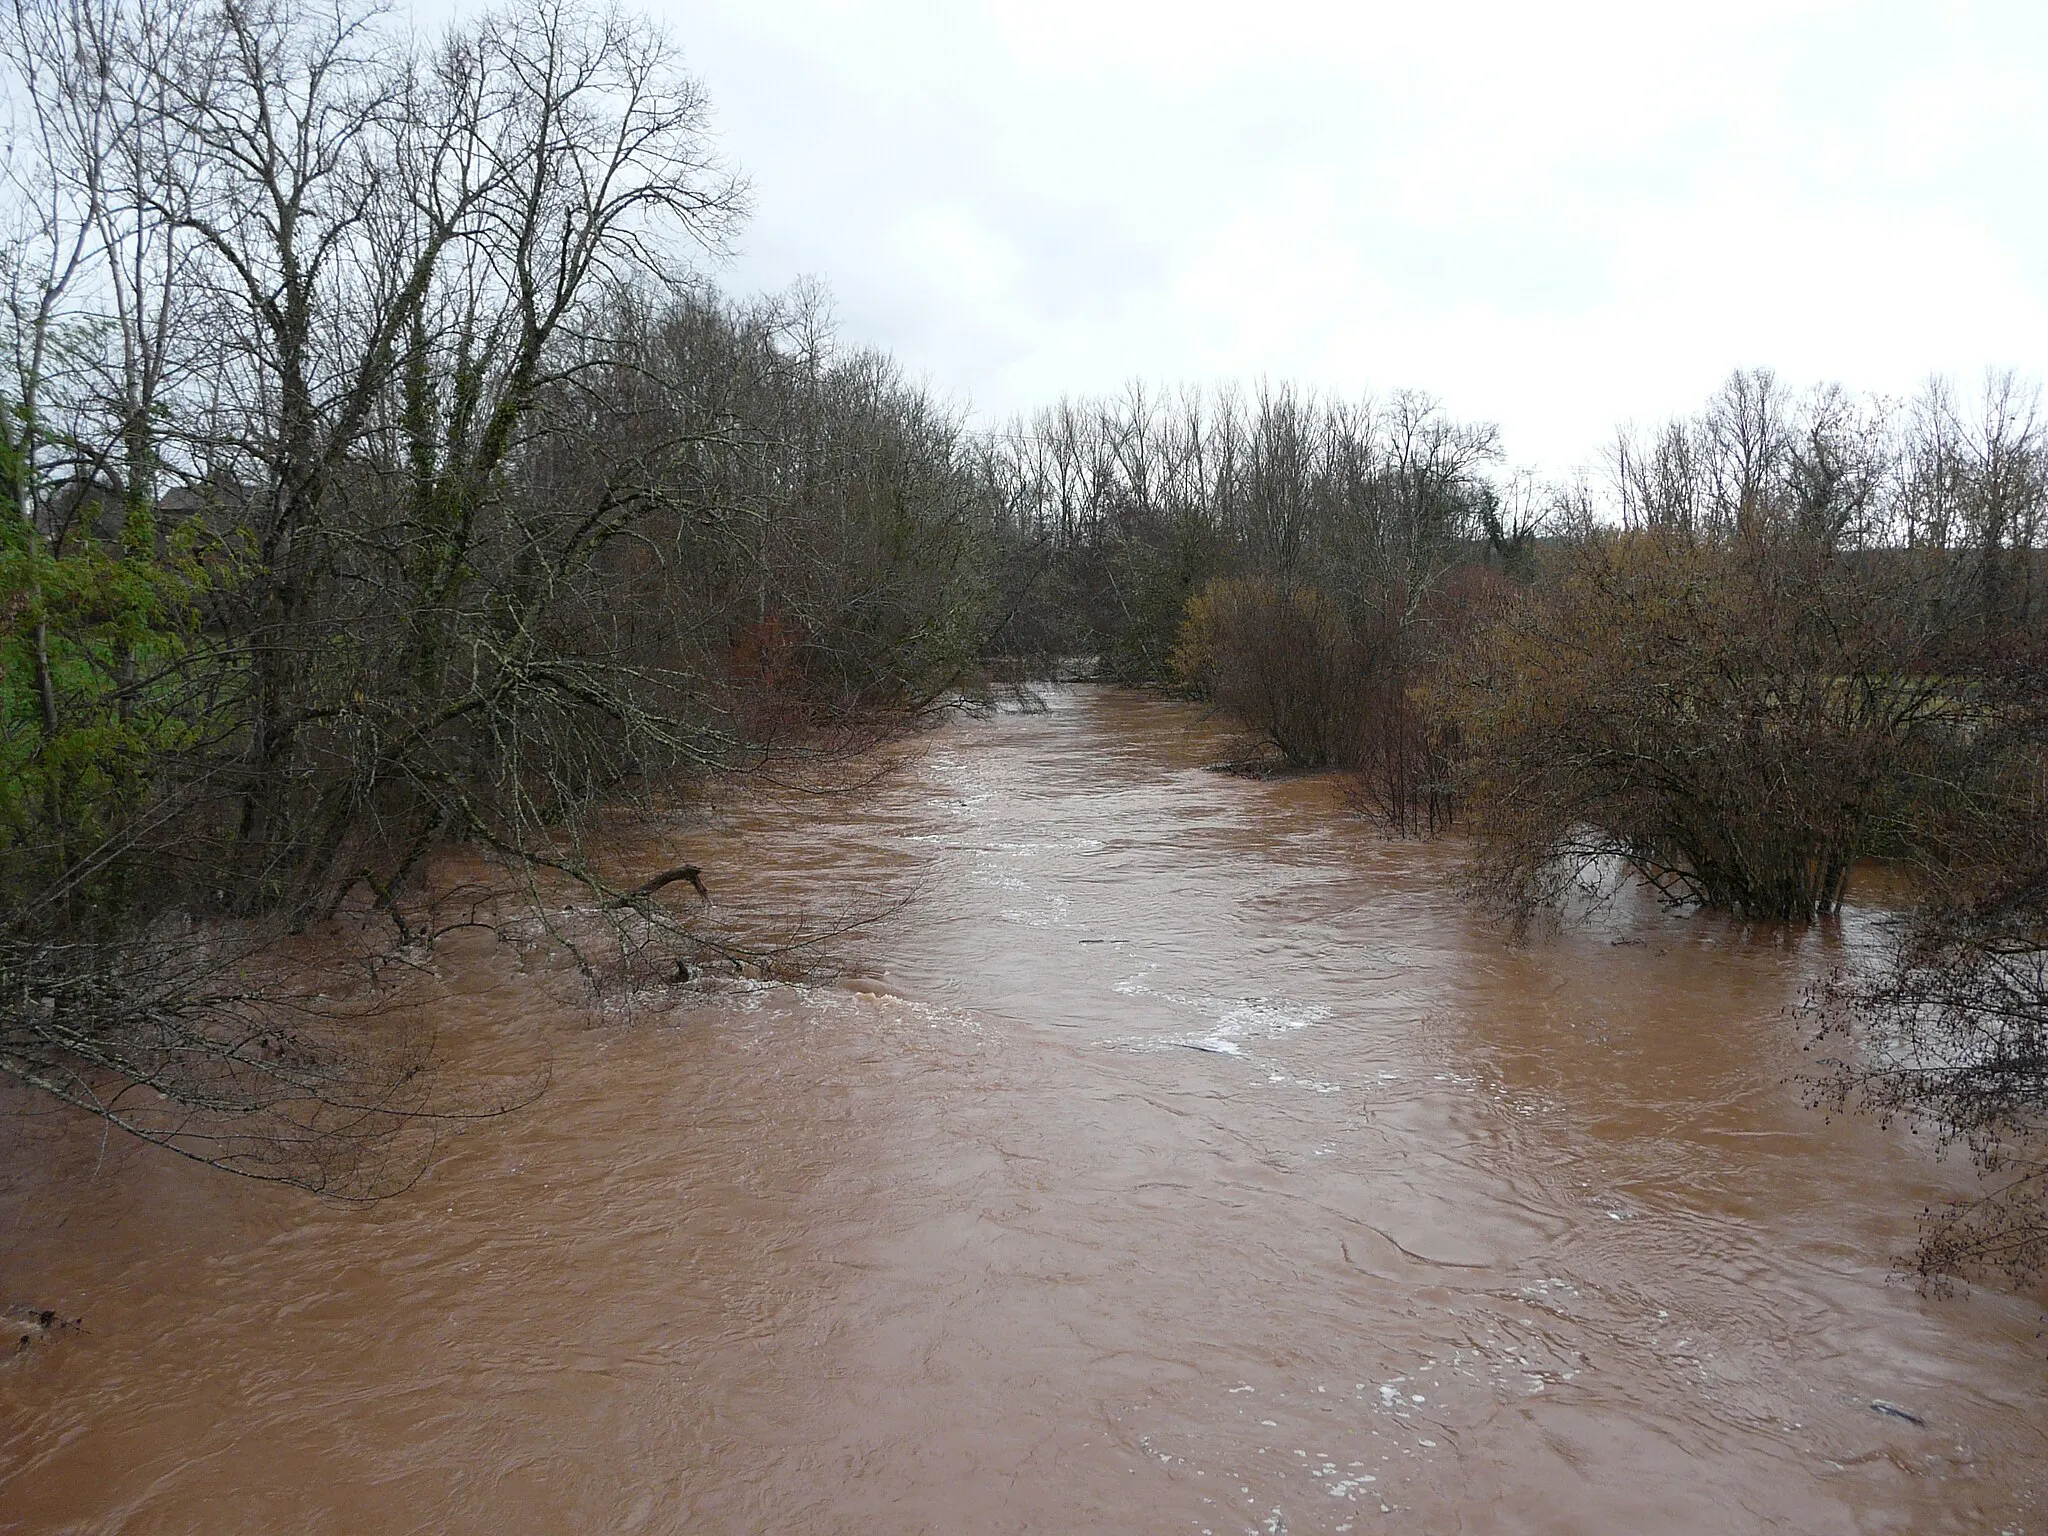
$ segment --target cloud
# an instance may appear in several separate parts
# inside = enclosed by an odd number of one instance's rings
[[[892,348],[915,370],[992,416],[1129,379],[1291,377],[1349,393],[1407,385],[1432,390],[1459,413],[1500,420],[1514,455],[1558,470],[1598,450],[1617,421],[1690,407],[1733,365],[1773,362],[1791,377],[1903,390],[1932,368],[2037,367],[2048,352],[2048,212],[2031,193],[2048,137],[2036,105],[2048,88],[2048,7],[1725,0],[1711,7],[1525,3],[1177,5],[1085,0],[960,4],[710,0],[669,16],[719,108],[727,150],[753,174],[758,214],[728,281],[771,288],[808,273],[831,282],[848,335]]]

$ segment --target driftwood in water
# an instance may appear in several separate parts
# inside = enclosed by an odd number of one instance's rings
[[[708,891],[702,882],[700,869],[694,865],[682,865],[655,875],[635,889],[613,899],[607,905],[614,908],[637,904],[672,884],[680,882],[688,883],[706,903],[710,900]]]

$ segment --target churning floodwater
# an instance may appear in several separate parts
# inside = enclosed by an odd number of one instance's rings
[[[948,723],[893,778],[855,795],[768,800],[645,830],[647,868],[695,857],[713,888],[818,905],[915,886],[917,901],[869,942],[859,983],[795,987],[714,979],[647,992],[633,1018],[578,1012],[490,947],[448,949],[431,1000],[455,1071],[514,1070],[543,1048],[551,1084],[537,1105],[457,1135],[416,1189],[351,1208],[225,1178],[12,1102],[0,1135],[0,1296],[85,1320],[0,1364],[0,1530],[28,1532],[1615,1532],[2040,1532],[2048,1528],[2048,1352],[2038,1308],[1998,1295],[1931,1301],[1887,1277],[1922,1205],[1969,1182],[1904,1133],[1803,1108],[1801,1027],[1787,1010],[1870,929],[1853,911],[1838,931],[1782,936],[1641,908],[1512,948],[1451,892],[1455,848],[1382,840],[1320,779],[1260,782],[1203,771],[1222,739],[1190,707],[1083,687],[1050,693],[1048,710]]]

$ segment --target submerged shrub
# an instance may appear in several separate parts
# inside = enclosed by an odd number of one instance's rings
[[[1282,589],[1263,579],[1225,579],[1212,582],[1190,601],[1173,656],[1175,675],[1184,685],[1211,698],[1299,768],[1347,766],[1354,759],[1372,666],[1369,652],[1359,645],[1334,607],[1313,588]]]
[[[1910,573],[1818,549],[1723,531],[1583,526],[1553,552],[1551,576],[1484,627],[1445,687],[1466,750],[1462,781],[1477,841],[1471,869],[1480,887],[1508,910],[1525,916],[1620,864],[1676,903],[1705,905],[1755,919],[1812,919],[1838,907],[1855,861],[1898,843],[1911,808],[1944,776],[1967,732],[1963,703],[1935,659],[1932,631],[1897,589]]]

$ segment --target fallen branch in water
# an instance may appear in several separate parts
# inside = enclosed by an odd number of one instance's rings
[[[700,869],[694,865],[683,865],[654,876],[635,889],[613,898],[605,904],[609,910],[634,905],[674,883],[687,882],[707,904],[711,899],[702,881]]]

